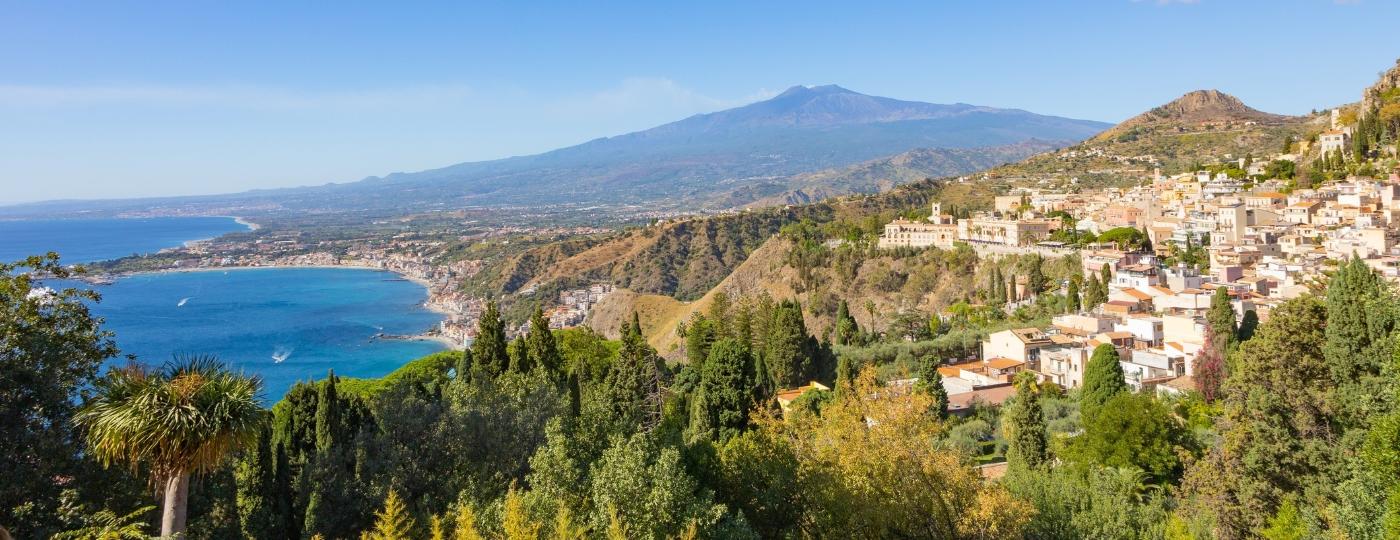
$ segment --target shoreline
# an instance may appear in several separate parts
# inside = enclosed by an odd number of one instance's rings
[[[96,279],[116,280],[125,277],[144,275],[230,271],[293,269],[329,269],[370,271],[391,274],[402,280],[411,282],[424,288],[427,293],[427,299],[419,304],[421,308],[446,318],[455,315],[444,308],[432,302],[432,284],[426,280],[405,275],[389,269],[359,265],[326,265],[277,265],[255,266],[230,266],[187,268],[173,268],[111,273],[84,277]],[[452,339],[437,333],[437,329],[433,328],[427,331],[397,339],[411,341],[432,341],[441,344],[448,350],[455,350],[462,346]]]

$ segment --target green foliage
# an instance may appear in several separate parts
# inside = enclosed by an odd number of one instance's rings
[[[61,527],[59,509],[62,486],[52,480],[58,477],[73,477],[83,499],[90,500],[104,488],[91,474],[94,468],[82,456],[81,439],[72,422],[75,410],[96,381],[99,367],[118,353],[110,333],[101,330],[101,320],[91,314],[87,304],[101,299],[95,292],[73,289],[51,290],[34,281],[33,274],[47,274],[62,278],[70,275],[55,253],[11,264],[0,263],[0,367],[0,451],[0,470],[5,478],[0,484],[0,521],[18,537],[44,537]]]
[[[715,527],[728,518],[725,506],[715,503],[686,472],[677,449],[663,446],[646,433],[637,433],[626,439],[616,438],[591,469],[591,500],[596,509],[591,520],[595,530],[606,530],[610,524],[610,510],[628,530],[630,538],[663,539],[677,537],[692,522],[704,529]]]
[[[724,441],[742,432],[748,423],[749,412],[753,401],[756,374],[752,372],[754,365],[748,345],[732,338],[727,338],[718,342],[711,348],[709,357],[701,369],[700,380],[692,406],[691,417],[692,427],[705,426],[703,431],[697,429],[691,438]]]
[[[1136,250],[1143,246],[1147,239],[1145,234],[1139,229],[1132,227],[1117,227],[1103,232],[1098,236],[1097,241],[1101,243],[1111,243],[1116,245],[1119,249],[1130,250]]]
[[[1180,476],[1182,464],[1179,456],[1188,451],[1188,435],[1169,409],[1149,395],[1126,393],[1119,393],[1104,404],[1098,412],[1086,419],[1083,434],[1075,439],[1070,452],[1081,465],[1091,467],[1134,468],[1145,472],[1153,482],[1164,484],[1172,482]]]
[[[1085,369],[1084,385],[1080,395],[1081,408],[1086,420],[1094,415],[1107,403],[1117,395],[1126,392],[1130,389],[1126,383],[1118,352],[1111,344],[1101,344],[1095,348]]]
[[[1268,522],[1268,526],[1259,532],[1260,537],[1266,540],[1303,540],[1310,536],[1307,526],[1302,521],[1296,503],[1291,499],[1287,499],[1280,507],[1278,511]]]
[[[1337,383],[1343,422],[1349,427],[1361,425],[1366,417],[1391,407],[1395,396],[1394,385],[1385,375],[1386,369],[1394,363],[1394,341],[1392,334],[1396,328],[1397,303],[1390,286],[1363,261],[1355,256],[1340,268],[1329,282],[1326,296],[1327,318],[1324,353],[1332,377]]]
[[[920,363],[918,380],[915,385],[915,390],[924,394],[931,398],[932,407],[931,411],[940,419],[946,418],[948,413],[949,399],[947,391],[942,381],[942,377],[938,369],[941,363],[937,356],[926,356]]]
[[[146,540],[152,537],[144,532],[145,522],[145,516],[154,510],[155,506],[146,506],[125,515],[119,516],[108,510],[103,510],[85,518],[83,528],[62,532],[52,536],[52,540]]]
[[[1222,353],[1231,349],[1237,342],[1237,332],[1236,317],[1227,288],[1223,287],[1217,287],[1212,297],[1210,306],[1207,312],[1207,323],[1211,330],[1215,341],[1211,342],[1212,346]]]
[[[478,329],[476,337],[472,344],[472,353],[474,365],[483,370],[486,374],[494,376],[504,372],[509,366],[509,354],[507,348],[507,340],[505,330],[505,325],[496,302],[492,301],[487,304],[478,323]]]
[[[1143,496],[1143,473],[1130,469],[1054,467],[1011,471],[1005,479],[1006,488],[1018,498],[1027,502],[1032,506],[1024,537],[1053,540],[1074,540],[1086,538],[1109,539],[1154,539],[1162,537],[1167,515],[1167,501],[1159,495]]]
[[[1009,444],[1007,454],[1008,462],[1012,467],[1023,468],[1039,468],[1048,461],[1048,448],[1045,422],[1038,389],[1035,383],[1035,374],[1031,372],[1018,373],[1015,379],[1016,397],[1006,412],[1005,422]]]

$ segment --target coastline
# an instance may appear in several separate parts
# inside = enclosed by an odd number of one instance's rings
[[[235,216],[210,216],[213,217],[219,217],[232,219],[237,224],[246,228],[246,230],[240,232],[253,232],[260,229],[261,225],[247,220],[241,217]],[[188,248],[198,244],[211,241],[217,239],[225,234],[229,234],[241,231],[232,231],[213,237],[188,240],[183,242],[181,247]]]
[[[114,273],[84,277],[115,280],[130,276],[160,274],[233,271],[291,269],[331,269],[372,271],[390,274],[423,287],[427,292],[428,298],[419,306],[429,311],[447,317],[455,315],[432,301],[432,284],[426,280],[410,276],[388,269],[363,265],[322,265],[275,265],[253,266],[231,266],[184,268],[172,268]],[[397,339],[417,341],[433,341],[442,345],[448,350],[454,350],[463,346],[447,337],[437,333],[436,328],[421,333],[402,337]]]

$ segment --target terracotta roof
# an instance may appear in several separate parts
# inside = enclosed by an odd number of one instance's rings
[[[1144,292],[1140,291],[1135,288],[1126,288],[1122,290],[1121,288],[1122,292],[1139,300],[1148,300],[1152,298],[1152,296]]]
[[[1007,382],[1007,384],[980,388],[969,392],[958,393],[949,395],[949,410],[952,411],[969,408],[973,402],[978,401],[990,405],[1000,405],[1015,394],[1015,386]]]
[[[1007,369],[1024,365],[1024,361],[1003,357],[995,357],[986,360],[985,364],[989,367],[1000,370]]]

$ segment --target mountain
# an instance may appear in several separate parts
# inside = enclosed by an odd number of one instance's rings
[[[419,189],[432,187],[453,198],[478,204],[577,201],[641,203],[667,198],[684,200],[687,205],[727,198],[728,193],[746,188],[749,184],[858,163],[919,148],[972,149],[1010,145],[1034,139],[1062,144],[1090,137],[1108,125],[1102,123],[1039,115],[1024,111],[961,104],[945,105],[905,101],[866,95],[834,86],[794,87],[769,100],[715,113],[702,114],[647,130],[596,140],[543,154],[486,162],[468,163],[411,174],[395,174],[348,186],[347,190]]]
[[[714,113],[701,114],[646,130],[594,140],[541,154],[459,164],[415,173],[397,173],[349,183],[211,197],[162,200],[162,204],[189,202],[212,207],[236,202],[245,206],[302,212],[429,210],[479,206],[524,205],[644,205],[658,209],[719,209],[737,207],[802,189],[806,195],[868,191],[874,182],[845,187],[821,185],[811,177],[793,177],[833,168],[841,168],[918,149],[937,149],[946,153],[943,165],[929,171],[936,175],[961,174],[1090,137],[1109,126],[1105,123],[1034,114],[1026,111],[961,104],[933,104],[871,96],[832,85],[812,87],[796,86],[768,100]],[[138,208],[152,201],[116,202],[117,207]]]
[[[1021,162],[989,171],[990,175],[1006,178],[1049,176],[1064,180],[1080,177],[1093,177],[1105,182],[1134,181],[1158,167],[1165,173],[1177,173],[1215,160],[1234,159],[1249,156],[1261,157],[1279,152],[1287,141],[1307,140],[1309,134],[1319,130],[1320,116],[1302,117],[1273,114],[1254,109],[1235,97],[1217,90],[1196,90],[1133,117],[1089,139],[1053,152],[1039,154]]]
[[[1107,140],[1135,130],[1202,126],[1252,122],[1263,123],[1276,123],[1286,120],[1285,116],[1262,112],[1246,105],[1239,99],[1216,89],[1192,91],[1170,102],[1131,118],[1096,136],[1094,140]]]

